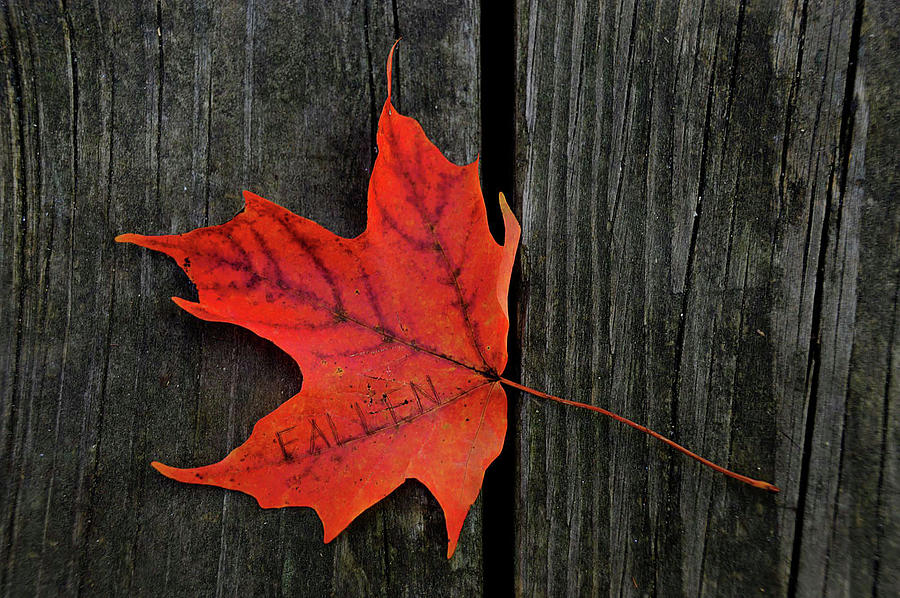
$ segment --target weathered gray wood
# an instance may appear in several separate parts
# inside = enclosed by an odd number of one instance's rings
[[[523,382],[571,398],[611,407],[738,471],[774,481],[784,489],[776,498],[728,481],[632,431],[591,414],[511,394],[515,410],[516,503],[515,576],[507,585],[520,595],[886,596],[900,588],[900,472],[898,468],[900,212],[897,207],[897,9],[893,2],[643,2],[519,2],[516,17],[516,188],[510,196],[524,228],[517,306]],[[396,105],[420,119],[429,135],[457,162],[470,161],[480,147],[479,5],[473,2],[109,2],[16,2],[0,1],[0,76],[3,86],[0,174],[0,594],[7,595],[479,595],[486,570],[481,538],[493,528],[478,502],[468,518],[455,557],[445,560],[443,515],[423,486],[409,482],[324,546],[320,522],[309,509],[261,510],[248,495],[166,481],[147,466],[152,458],[184,466],[217,461],[248,435],[253,423],[299,389],[301,373],[284,354],[246,331],[192,319],[167,300],[194,291],[168,258],[111,242],[119,232],[173,233],[227,220],[243,205],[239,192],[247,187],[346,236],[362,231],[387,48],[399,34]]]
[[[898,303],[900,272],[900,212],[897,201],[900,188],[897,127],[900,122],[897,43],[900,15],[894,2],[867,1],[863,12],[854,96],[855,104],[852,148],[847,178],[847,190],[859,196],[858,282],[854,334],[849,370],[845,428],[843,432],[836,494],[834,523],[828,527],[827,550],[828,566],[824,583],[826,596],[862,595],[889,596],[900,589],[900,570],[891,564],[900,558],[900,403],[900,325]]]
[[[777,498],[726,480],[633,431],[576,411],[523,398],[519,409],[516,591],[521,595],[834,596],[884,595],[896,592],[897,530],[897,353],[893,333],[897,325],[896,88],[896,7],[883,3],[809,2],[578,2],[517,4],[517,194],[524,227],[520,310],[523,382],[566,397],[603,405],[669,435],[708,458],[783,487]]]
[[[254,422],[297,391],[301,382],[297,367],[270,344],[234,327],[200,322],[177,309],[167,297],[193,294],[187,280],[165,256],[112,243],[119,232],[169,233],[224,222],[242,207],[241,189],[250,189],[343,235],[356,235],[364,228],[366,188],[374,154],[375,119],[385,98],[384,61],[396,36],[405,35],[398,59],[397,105],[418,118],[452,159],[469,162],[479,150],[478,6],[470,2],[442,3],[439,10],[409,2],[90,2],[75,0],[60,2],[1,2],[0,46],[4,101],[0,163],[2,298],[0,472],[0,592],[4,595],[478,595],[482,582],[480,505],[470,513],[456,555],[448,563],[442,513],[422,486],[410,483],[359,519],[332,544],[323,545],[321,524],[310,509],[261,510],[251,497],[214,488],[179,485],[150,470],[151,459],[183,466],[215,462],[247,437]]]

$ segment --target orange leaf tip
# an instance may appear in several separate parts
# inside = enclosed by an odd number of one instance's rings
[[[157,461],[151,462],[151,466],[164,476],[177,481],[185,481],[184,477],[182,474],[185,470],[169,466]]]

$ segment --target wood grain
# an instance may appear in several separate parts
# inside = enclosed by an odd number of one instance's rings
[[[477,504],[467,521],[456,557],[447,562],[445,525],[436,503],[421,485],[410,483],[358,520],[332,544],[323,545],[321,524],[311,509],[261,510],[250,496],[214,489],[196,489],[170,482],[149,469],[153,459],[184,466],[216,462],[247,437],[254,422],[299,389],[301,374],[285,354],[245,330],[197,321],[172,304],[168,297],[193,295],[185,276],[166,258],[112,243],[119,232],[171,233],[226,221],[242,207],[241,190],[250,189],[343,235],[357,235],[364,227],[366,190],[375,152],[375,120],[385,97],[384,65],[390,45],[401,34],[396,105],[417,118],[455,161],[472,161],[479,148],[478,9],[471,2],[444,3],[439,11],[406,2],[250,2],[3,3],[2,39],[4,95],[2,179],[2,462],[1,593],[5,595],[423,595],[437,588],[458,595],[476,595],[481,587],[481,514]]]
[[[517,188],[524,224],[520,310],[523,382],[552,393],[600,405],[656,429],[717,462],[781,486],[777,497],[740,486],[668,451],[659,443],[589,415],[523,398],[519,407],[516,593],[521,595],[816,596],[883,595],[897,590],[896,575],[884,559],[897,560],[896,516],[886,513],[896,501],[895,359],[897,210],[892,201],[896,149],[872,126],[873,112],[893,123],[896,109],[885,100],[896,92],[896,61],[884,45],[896,39],[896,10],[877,3],[815,2],[578,2],[572,4],[519,2],[517,29]]]
[[[900,212],[898,208],[898,13],[890,0],[685,0],[674,2],[520,0],[490,23],[514,26],[514,90],[486,98],[508,80],[481,69],[503,67],[490,46],[512,32],[481,29],[488,3],[340,0],[325,3],[260,0],[124,2],[2,0],[0,4],[0,79],[2,86],[0,173],[0,596],[111,595],[164,596],[478,596],[889,596],[897,593],[900,555],[900,413]],[[249,189],[346,236],[362,231],[387,50],[401,34],[394,99],[455,162],[469,162],[485,146],[485,181],[516,181],[507,194],[524,228],[513,293],[517,324],[510,341],[523,384],[613,409],[726,466],[783,487],[775,497],[724,479],[632,430],[590,414],[510,392],[513,428],[503,462],[486,473],[508,483],[472,508],[455,556],[447,562],[442,511],[420,483],[408,482],[326,546],[318,517],[309,509],[262,510],[245,494],[171,482],[148,468],[154,458],[180,467],[215,462],[248,436],[254,422],[299,389],[302,374],[287,356],[247,331],[192,319],[167,299],[194,293],[185,276],[164,256],[112,243],[119,232],[168,233],[226,221],[243,206],[239,191]],[[507,97],[515,138],[482,140],[482,128],[506,136],[499,97]]]

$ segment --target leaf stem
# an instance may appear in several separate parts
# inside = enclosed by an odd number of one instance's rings
[[[539,391],[510,380],[500,377],[499,381],[504,384],[535,396],[571,406],[583,408],[600,413],[649,435],[663,442],[671,447],[720,473],[755,487],[772,492],[779,492],[779,488],[767,482],[754,479],[732,471],[718,465],[696,454],[668,438],[644,426],[602,408],[579,402],[568,400]]]

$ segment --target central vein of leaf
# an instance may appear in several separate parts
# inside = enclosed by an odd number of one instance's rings
[[[406,339],[392,331],[380,326],[373,326],[355,318],[343,311],[332,309],[328,309],[338,319],[350,322],[375,333],[387,340],[401,344],[406,346],[417,352],[428,354],[474,372],[490,380],[499,380],[499,375],[494,369],[482,369],[466,363],[438,351],[422,345],[414,340]]]

